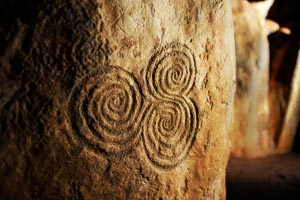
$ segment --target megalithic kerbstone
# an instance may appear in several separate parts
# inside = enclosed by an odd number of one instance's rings
[[[149,1],[105,0],[101,1],[91,0],[78,1],[74,0],[44,1],[39,8],[38,18],[30,25],[24,24],[26,32],[20,43],[15,64],[21,68],[20,85],[12,88],[1,109],[1,143],[1,159],[5,164],[1,165],[1,196],[5,199],[184,199],[225,199],[225,171],[230,149],[228,131],[231,126],[233,100],[235,88],[235,71],[234,48],[230,1],[226,0],[202,1],[167,1],[155,0]]]

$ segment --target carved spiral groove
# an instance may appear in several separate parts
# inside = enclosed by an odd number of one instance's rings
[[[188,154],[194,142],[196,136],[198,125],[198,114],[196,104],[187,96],[195,83],[196,71],[196,65],[194,55],[188,47],[179,43],[170,43],[154,53],[144,74],[145,92],[146,96],[142,95],[141,88],[133,75],[119,67],[106,66],[90,74],[81,80],[79,84],[76,84],[71,93],[68,103],[68,113],[74,134],[88,146],[107,155],[124,153],[128,152],[137,144],[141,137],[146,156],[155,167],[162,169],[170,169],[174,168],[183,161]]]
[[[140,90],[138,85],[133,76],[119,67],[104,67],[99,71],[95,72],[86,78],[78,85],[73,89],[69,105],[69,113],[72,113],[71,122],[77,134],[82,140],[93,148],[109,154],[115,154],[130,150],[136,143],[139,137],[138,128],[140,120],[142,101]]]
[[[195,105],[189,99],[181,98],[174,101],[164,100],[156,102],[150,105],[144,123],[143,142],[147,156],[153,164],[159,168],[164,168],[164,169],[176,167],[187,155],[192,145],[195,138],[197,126],[197,114]]]
[[[149,82],[148,87],[148,91],[150,91],[151,95],[158,97],[168,97],[172,98],[174,96],[187,95],[192,88],[195,80],[196,72],[196,68],[194,56],[190,49],[186,46],[179,43],[172,43],[162,48],[154,54],[150,60],[147,71],[146,76],[146,80]]]

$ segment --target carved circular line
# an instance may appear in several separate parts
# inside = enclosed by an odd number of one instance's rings
[[[196,67],[194,55],[190,49],[186,46],[179,43],[172,43],[165,46],[156,52],[154,54],[151,58],[147,69],[145,78],[146,78],[145,82],[147,86],[147,89],[150,93],[152,95],[159,98],[171,98],[174,96],[178,96],[187,95],[193,87],[195,81],[196,73]]]
[[[140,88],[134,77],[129,73],[119,67],[106,66],[84,78],[79,84],[74,87],[70,96],[69,105],[69,111],[72,127],[77,135],[87,144],[96,150],[110,154],[116,154],[129,151],[136,144],[139,139],[140,132],[139,127],[141,119],[142,102],[142,97]]]
[[[148,110],[145,117],[143,125],[143,143],[146,154],[150,161],[158,168],[167,169],[173,168],[180,164],[188,154],[194,142],[197,130],[197,108],[191,100],[182,97],[174,100],[162,100],[151,104],[147,109]],[[166,112],[173,112],[165,115]],[[163,120],[167,120],[164,123]]]

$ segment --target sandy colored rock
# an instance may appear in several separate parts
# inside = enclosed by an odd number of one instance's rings
[[[269,109],[268,100],[268,95],[269,89],[268,85],[269,81],[269,47],[267,39],[267,34],[264,25],[264,20],[250,3],[246,1],[232,0],[233,6],[232,5],[233,13],[235,38],[236,56],[237,67],[236,71],[237,81],[237,86],[234,105],[234,119],[235,117],[234,127],[232,135],[232,153],[237,156],[244,156],[253,157],[267,154],[274,149],[274,140],[268,132]]]
[[[8,42],[1,56],[1,111],[0,193],[3,199],[173,199],[225,199],[225,170],[229,153],[228,129],[231,125],[235,77],[234,48],[230,1],[166,1],[154,0],[150,2],[110,1],[94,1],[56,0],[40,4],[38,17],[29,23],[21,20],[12,32],[12,42]]]
[[[300,51],[298,51],[298,54],[296,64],[293,75],[291,83],[291,90],[289,96],[289,100],[284,118],[280,136],[278,142],[278,152],[281,153],[287,153],[291,151],[294,143],[295,142],[297,127],[299,123],[300,107]]]

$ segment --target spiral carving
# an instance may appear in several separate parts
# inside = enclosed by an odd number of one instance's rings
[[[142,144],[149,161],[156,167],[162,169],[172,169],[182,162],[189,152],[194,142],[198,127],[198,116],[197,107],[188,95],[194,84],[196,73],[196,65],[193,53],[188,47],[179,43],[170,43],[154,53],[144,74],[144,81],[145,97],[142,93],[141,88],[133,75],[119,67],[107,66],[90,74],[81,80],[72,90],[69,100],[68,108],[70,121],[75,134],[86,144],[96,150],[109,155],[124,153],[129,152],[138,142],[142,137]]]
[[[171,98],[175,95],[176,96],[187,95],[192,88],[195,80],[196,72],[196,68],[194,56],[190,49],[186,46],[182,44],[178,43],[172,43],[167,45],[159,50],[151,57],[146,74],[146,79],[148,83],[148,90],[152,95],[156,97]]]
[[[69,111],[71,113],[71,122],[78,136],[86,143],[95,149],[110,154],[116,154],[130,150],[137,142],[139,138],[139,132],[138,127],[140,123],[142,102],[141,92],[139,86],[133,76],[119,67],[104,67],[99,71],[95,72],[88,76],[79,84],[73,89],[69,105]]]
[[[163,168],[166,169],[176,167],[187,155],[192,145],[195,138],[197,126],[197,114],[195,105],[189,99],[181,98],[174,101],[164,100],[158,101],[150,105],[144,122],[143,143],[148,157],[153,164],[159,168]]]

